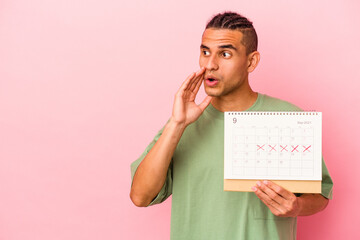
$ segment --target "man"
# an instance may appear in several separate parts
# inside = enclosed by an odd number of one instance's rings
[[[310,215],[323,210],[332,196],[332,181],[323,162],[322,194],[303,194],[296,195],[270,181],[260,181],[252,188],[254,192],[223,192],[224,167],[223,163],[224,147],[224,111],[291,111],[300,109],[290,103],[255,92],[249,86],[248,76],[256,67],[260,59],[257,49],[257,35],[251,22],[237,13],[227,12],[217,15],[208,23],[202,37],[201,50],[199,62],[201,69],[187,78],[176,94],[171,117],[163,129],[158,133],[142,155],[131,167],[133,179],[130,196],[135,206],[146,206],[162,202],[172,193],[171,239],[214,239],[218,240],[237,239],[296,239],[296,216]],[[198,106],[194,101],[200,87],[203,82],[207,96]]]

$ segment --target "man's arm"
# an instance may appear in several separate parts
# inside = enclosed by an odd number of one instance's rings
[[[314,214],[325,209],[329,201],[330,200],[324,197],[320,194],[303,194],[303,195],[299,197],[300,202],[301,210],[299,213],[299,216],[306,216]]]
[[[133,203],[137,206],[148,206],[150,202],[154,199],[161,189],[165,181],[168,168],[177,145],[186,127],[193,122],[196,121],[210,103],[211,97],[207,96],[202,103],[198,105],[194,102],[202,82],[205,68],[201,68],[198,72],[191,74],[182,85],[176,94],[175,97],[172,115],[169,121],[166,125],[162,134],[153,147],[145,157],[138,167],[134,176],[131,188],[130,197]]]
[[[282,217],[289,217],[306,216],[314,214],[321,211],[326,208],[329,200],[324,197],[320,194],[304,194],[297,198],[293,193],[270,181],[259,181],[256,186],[252,188],[255,193],[264,203],[270,210],[274,215]]]

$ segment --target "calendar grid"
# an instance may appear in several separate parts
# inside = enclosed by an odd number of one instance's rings
[[[228,138],[225,147],[231,156],[227,156],[231,178],[238,179],[285,179],[289,180],[294,179],[314,180],[319,178],[319,161],[315,159],[319,157],[319,149],[321,152],[321,141],[319,142],[319,137],[321,138],[321,131],[319,136],[319,125],[313,124],[299,125],[299,115],[291,115],[296,124],[288,119],[286,113],[271,115],[263,112],[252,115],[249,114],[245,115],[248,119],[243,119],[239,113],[228,117],[226,123],[231,126],[231,138]],[[282,118],[281,122],[260,120],[260,124],[248,124],[254,121],[254,117],[265,117]],[[300,115],[304,119],[310,119],[314,123],[315,118],[319,120],[318,113],[311,112],[311,115]]]

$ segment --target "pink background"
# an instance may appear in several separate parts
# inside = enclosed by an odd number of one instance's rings
[[[0,4],[0,240],[115,239],[169,239],[171,200],[148,209],[134,207],[129,199],[130,177],[130,163],[135,160],[170,116],[174,93],[188,74],[198,69],[198,58],[201,35],[207,20],[215,13],[225,10],[233,10],[242,13],[253,21],[260,39],[261,63],[250,78],[254,90],[287,100],[305,109],[323,111],[323,154],[335,184],[334,197],[325,211],[313,216],[299,218],[298,239],[355,239],[360,237],[358,226],[360,193],[358,181],[360,148],[358,138],[360,134],[358,124],[360,120],[359,109],[360,52],[359,43],[360,4],[356,1],[243,1],[187,0],[175,2],[169,1],[62,0],[2,0]]]

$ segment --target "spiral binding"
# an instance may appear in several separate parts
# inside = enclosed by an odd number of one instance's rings
[[[298,111],[284,112],[259,112],[253,111],[251,112],[228,112],[228,115],[317,115],[320,113],[318,112],[313,111],[303,112]]]

